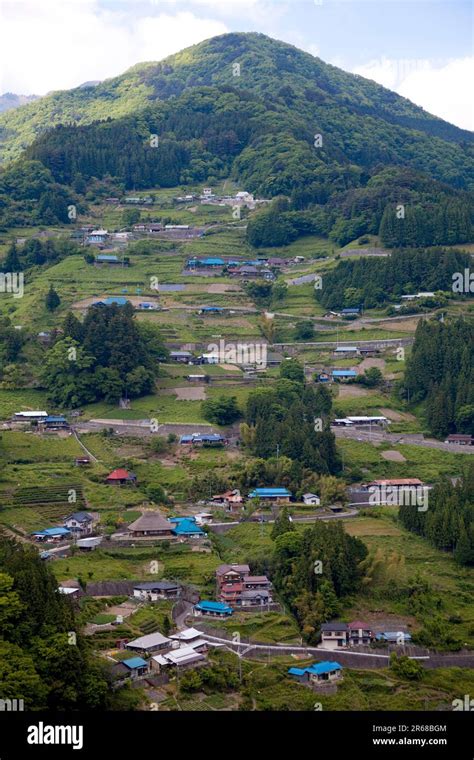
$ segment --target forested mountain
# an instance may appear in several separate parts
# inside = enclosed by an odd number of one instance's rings
[[[350,74],[290,45],[256,33],[232,33],[212,38],[168,57],[162,61],[138,64],[122,75],[91,86],[82,85],[74,89],[50,94],[14,113],[6,114],[0,120],[1,139],[3,158],[14,157],[37,136],[54,125],[67,123],[84,124],[107,118],[115,119],[133,113],[152,103],[178,97],[186,90],[204,86],[231,86],[241,91],[249,91],[270,110],[283,112],[290,106],[293,114],[324,120],[319,125],[320,131],[329,131],[326,125],[334,126],[339,108],[352,123],[341,123],[337,135],[346,133],[346,140],[373,162],[382,146],[373,146],[374,135],[367,131],[378,119],[396,127],[401,127],[452,142],[454,146],[473,139],[471,134],[427,113],[423,109],[385,88],[360,76]],[[403,146],[386,143],[385,157],[392,151],[403,150]],[[370,139],[363,143],[360,127]],[[395,129],[387,132],[394,139],[399,132]],[[314,124],[308,123],[307,128],[311,131]],[[240,64],[240,71],[233,65]]]
[[[413,348],[407,364],[403,388],[404,396],[412,403],[426,401],[425,410],[427,421],[430,429],[435,436],[442,437],[455,432],[474,435],[474,329],[472,322],[462,319],[444,322],[421,320],[417,327]]]
[[[91,178],[106,179],[125,189],[213,182],[231,175],[249,190],[263,197],[289,196],[293,237],[313,230],[329,235],[340,244],[366,232],[377,232],[388,204],[407,203],[407,225],[415,214],[446,207],[455,242],[463,242],[471,233],[470,191],[474,186],[474,136],[430,115],[403,98],[370,81],[342,71],[287,44],[253,33],[224,35],[202,43],[158,63],[140,64],[117,78],[92,86],[55,94],[0,118],[0,139],[4,157],[17,156],[20,148],[32,143],[23,158],[42,164],[43,192],[65,206],[73,191],[82,194]],[[0,206],[9,221],[9,189],[13,188],[13,201],[28,201],[28,190],[20,199],[15,189],[19,167],[13,163],[0,177]],[[421,242],[405,232],[393,245],[447,243],[446,237],[425,227]],[[38,174],[38,164],[22,160],[24,174]],[[385,219],[386,240],[397,234]],[[158,136],[158,144],[150,142],[151,135]]]

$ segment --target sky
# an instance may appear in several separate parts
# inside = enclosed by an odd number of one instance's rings
[[[463,128],[474,130],[474,0],[126,0],[0,0],[0,92],[43,95],[52,90],[67,89],[81,84],[118,75],[136,63],[157,60],[210,37],[232,31],[257,31],[292,44],[347,71],[360,74],[396,91],[432,113]]]

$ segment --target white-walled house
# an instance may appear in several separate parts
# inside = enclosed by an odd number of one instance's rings
[[[321,502],[320,497],[317,495],[313,493],[307,493],[303,495],[303,503],[306,505],[316,506],[320,506]]]

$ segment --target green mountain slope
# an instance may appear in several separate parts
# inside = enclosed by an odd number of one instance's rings
[[[96,179],[104,183],[109,194],[140,188],[211,184],[230,176],[261,197],[289,196],[290,206],[279,205],[275,213],[285,215],[277,238],[287,240],[306,233],[329,234],[341,245],[365,233],[378,233],[382,215],[389,245],[428,245],[467,241],[471,234],[474,179],[474,135],[447,124],[375,83],[344,72],[286,44],[254,33],[222,35],[187,49],[161,62],[137,65],[122,76],[97,85],[56,94],[1,118],[5,152],[19,149],[13,126],[21,118],[22,135],[44,130],[24,152],[0,174],[0,223],[7,227],[20,223],[67,221],[66,204],[76,192],[81,197]],[[275,229],[275,214],[261,218],[260,230],[253,229],[252,245],[273,245],[265,229]],[[393,225],[390,216],[398,204],[408,204],[406,225]],[[150,143],[151,135],[159,136],[158,145]],[[426,217],[434,223],[420,225]]]
[[[349,109],[356,122],[358,116],[382,119],[388,124],[402,126],[457,143],[472,142],[473,135],[427,113],[407,100],[371,81],[345,72],[289,45],[256,33],[240,34],[235,33],[216,37],[186,49],[158,63],[144,63],[135,66],[122,75],[90,87],[83,86],[70,90],[53,93],[19,109],[0,116],[0,155],[3,161],[15,157],[40,134],[55,125],[64,123],[87,124],[100,119],[121,117],[157,100],[165,100],[181,94],[183,90],[199,86],[226,85],[249,91],[271,104],[277,111],[286,106],[308,118],[322,118],[320,128],[327,128],[331,121],[331,110],[335,108]],[[240,76],[235,68],[235,64],[240,64]]]

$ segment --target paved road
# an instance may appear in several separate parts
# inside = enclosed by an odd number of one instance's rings
[[[379,430],[373,430],[371,431],[353,428],[331,427],[332,430],[337,438],[347,438],[364,442],[400,444],[411,445],[447,451],[458,454],[474,454],[474,446],[462,446],[454,444],[448,444],[444,442],[433,439],[426,438],[421,434],[411,434],[391,433]]]
[[[345,650],[336,652],[318,647],[292,646],[281,643],[272,645],[243,642],[239,644],[231,639],[209,635],[204,631],[200,631],[202,638],[211,643],[224,645],[242,656],[254,654],[272,655],[281,654],[299,654],[319,660],[326,660],[335,656],[346,667],[370,669],[387,667],[390,657],[390,652],[384,653],[361,652]],[[429,652],[427,649],[425,654],[414,655],[408,654],[409,659],[418,660],[425,668],[448,667],[474,667],[474,654],[469,652],[449,653]]]
[[[196,433],[214,433],[218,431],[210,425],[200,424],[170,423],[165,423],[159,424],[155,430],[151,431],[151,420],[140,419],[134,420],[106,419],[93,419],[76,423],[75,428],[80,433],[95,432],[110,428],[112,428],[119,434],[135,436],[166,435],[173,433],[176,435],[182,435]]]

